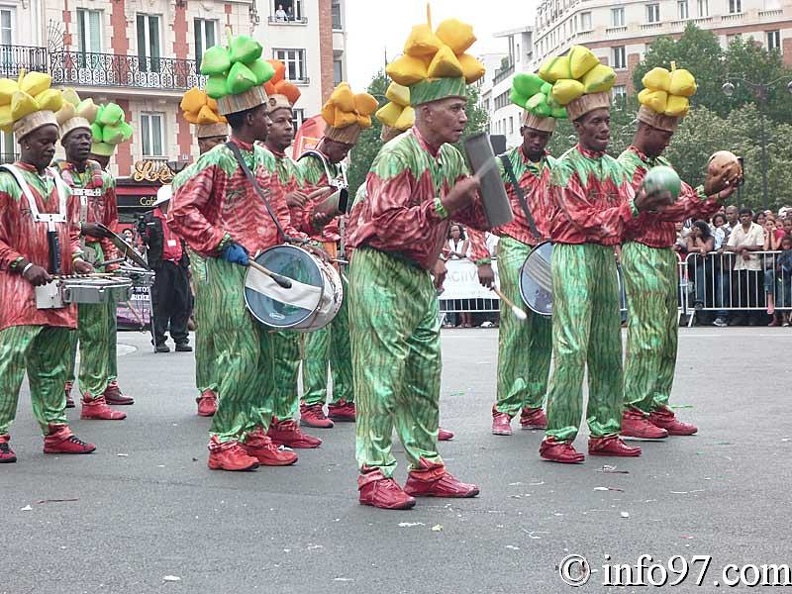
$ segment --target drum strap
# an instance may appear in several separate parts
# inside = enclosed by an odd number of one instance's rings
[[[507,154],[500,154],[500,158],[520,203],[525,215],[532,233],[539,241],[542,238],[537,229],[536,224],[528,205],[524,192],[519,184],[512,166]]]
[[[245,161],[238,146],[230,140],[226,145],[233,154],[237,162],[242,169],[248,180],[264,203],[269,214],[276,226],[283,241],[292,242],[301,244],[305,242],[298,238],[291,237],[286,234],[277,217],[273,211],[269,199],[269,193],[263,190]]]

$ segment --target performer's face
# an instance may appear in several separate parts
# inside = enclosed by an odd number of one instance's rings
[[[423,120],[434,138],[441,143],[454,143],[458,142],[467,125],[466,104],[466,99],[451,97],[429,103],[425,107]]]
[[[668,131],[658,129],[651,126],[645,126],[644,131],[644,149],[646,152],[648,157],[656,157],[662,154],[669,144],[672,137],[673,133]]]
[[[86,161],[90,154],[92,138],[91,131],[84,128],[78,128],[69,133],[65,138],[61,139],[61,144],[63,145],[66,155],[68,161],[74,163],[82,163]]]
[[[582,147],[589,150],[601,152],[606,150],[610,139],[610,117],[608,108],[599,108],[584,115],[574,122],[574,126],[579,138],[579,141]]]
[[[291,109],[282,108],[270,113],[271,124],[267,140],[267,144],[276,150],[281,152],[288,148],[292,143],[294,135],[293,119]]]
[[[45,125],[35,130],[24,137],[20,142],[21,148],[21,160],[24,162],[34,166],[40,171],[48,167],[51,163],[55,153],[55,144],[58,139],[58,128],[54,125]]]
[[[544,150],[552,135],[550,132],[536,130],[523,125],[521,129],[523,140],[523,150],[525,154],[530,160],[535,162],[540,160],[544,154]]]
[[[203,138],[199,138],[198,141],[199,151],[201,155],[209,151],[217,145],[222,144],[226,142],[227,138],[226,136],[215,136],[217,137]]]
[[[345,159],[353,147],[354,145],[341,142],[325,137],[322,142],[322,151],[331,163],[335,164],[339,163]]]
[[[250,127],[255,139],[262,142],[266,141],[269,132],[270,122],[269,114],[267,114],[265,105],[261,105],[246,114],[248,127]]]

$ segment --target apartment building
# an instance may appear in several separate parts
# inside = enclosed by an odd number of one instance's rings
[[[575,44],[583,44],[592,49],[599,58],[618,72],[614,94],[632,93],[631,73],[642,57],[647,48],[657,37],[681,35],[688,23],[694,23],[697,27],[715,32],[724,47],[736,36],[751,36],[768,49],[781,51],[787,64],[792,64],[792,0],[651,0],[637,1],[625,0],[617,2],[602,0],[542,0],[537,10],[535,28],[535,68],[548,56],[558,54]]]
[[[304,91],[297,116],[318,114],[323,100],[345,73],[344,0],[0,0],[0,77],[16,77],[21,69],[50,71],[54,87],[74,87],[83,98],[91,97],[97,102],[114,101],[123,107],[135,130],[131,142],[120,146],[110,166],[116,175],[154,184],[167,175],[167,162],[178,169],[199,154],[190,125],[182,117],[177,106],[184,91],[205,81],[199,72],[200,60],[205,49],[224,40],[227,27],[235,34],[253,35],[263,43],[266,57],[282,59],[287,65],[287,76]],[[18,150],[12,135],[4,134],[0,151],[4,160],[12,160]]]

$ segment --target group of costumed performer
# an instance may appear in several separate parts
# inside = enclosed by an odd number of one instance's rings
[[[449,473],[437,449],[441,360],[437,289],[445,277],[445,265],[439,258],[452,218],[484,231],[488,226],[478,193],[479,179],[468,175],[462,155],[450,144],[459,140],[466,124],[466,86],[484,75],[483,65],[465,51],[476,41],[470,26],[450,18],[433,31],[430,23],[414,27],[401,57],[387,66],[387,73],[396,82],[410,88],[410,101],[416,112],[415,126],[381,148],[366,179],[366,194],[354,205],[350,217],[355,223],[348,242],[353,250],[349,273],[349,304],[354,384],[357,410],[356,451],[360,474],[358,479],[359,503],[387,509],[408,509],[415,505],[414,496],[473,497],[480,491],[476,485],[462,483]],[[404,489],[392,478],[396,465],[391,442],[394,426],[411,465]]]
[[[261,60],[262,46],[251,37],[240,35],[229,39],[228,46],[217,45],[207,50],[202,59],[201,72],[209,76],[206,93],[218,102],[218,112],[225,116],[231,128],[231,140],[201,155],[190,175],[174,192],[168,216],[169,225],[191,248],[205,259],[206,283],[198,290],[205,293],[203,318],[212,330],[218,385],[218,402],[210,431],[208,466],[213,469],[250,470],[260,465],[290,465],[298,459],[294,452],[276,445],[267,434],[273,414],[272,383],[275,373],[276,338],[249,315],[244,298],[245,273],[251,256],[286,241],[308,241],[292,227],[289,209],[277,178],[278,174],[275,155],[255,143],[266,141],[270,120],[267,110],[268,98],[263,86],[275,74],[272,65]],[[251,181],[235,155],[235,148],[252,176]],[[258,192],[269,189],[266,202]]]
[[[65,151],[66,159],[55,162],[60,174],[80,204],[80,232],[86,261],[106,272],[117,270],[118,264],[103,264],[109,260],[119,259],[119,253],[108,237],[108,231],[117,232],[118,217],[114,178],[92,156],[94,152],[109,156],[115,151],[115,147],[131,138],[132,128],[126,121],[124,111],[117,104],[95,105],[92,99],[81,100],[74,90],[68,89],[63,92],[63,105],[56,115],[60,128],[60,141]],[[122,420],[127,417],[125,413],[111,409],[109,405],[131,405],[135,401],[121,392],[117,378],[117,336],[116,301],[111,298],[99,304],[78,304],[78,331],[72,335],[68,376],[65,388],[68,406],[72,407],[71,391],[75,378],[75,362],[78,342],[80,349],[80,367],[77,380],[82,404],[81,418],[96,420]]]
[[[71,353],[72,335],[77,325],[77,307],[72,304],[46,309],[37,309],[36,288],[53,282],[53,274],[85,274],[93,271],[93,267],[85,261],[79,239],[81,205],[51,165],[59,135],[59,126],[55,114],[63,105],[62,92],[50,89],[51,77],[47,73],[31,72],[21,74],[17,81],[4,80],[0,97],[0,127],[7,132],[13,132],[20,146],[20,157],[14,164],[0,168],[0,293],[2,300],[0,311],[0,463],[16,462],[16,456],[10,446],[9,429],[15,418],[22,381],[27,371],[34,415],[44,435],[44,452],[52,454],[81,454],[93,452],[96,448],[73,435],[66,416],[66,395],[64,390]]]
[[[303,393],[300,409],[300,424],[318,428],[331,428],[337,421],[354,422],[356,417],[349,332],[348,302],[344,299],[340,311],[328,326],[304,336]],[[333,186],[338,188],[347,187],[345,159],[359,140],[361,131],[371,126],[371,117],[377,108],[377,100],[367,93],[354,93],[346,82],[336,87],[321,111],[326,127],[323,137],[315,148],[304,153],[299,160],[305,191],[311,194],[322,187]],[[315,209],[321,198],[306,207],[312,242],[334,256],[344,253],[346,217],[341,215],[328,222],[326,214]],[[324,405],[328,396],[328,376],[332,377],[332,397],[325,416]]]
[[[197,412],[199,416],[210,417],[214,415],[217,409],[217,397],[219,381],[216,365],[212,320],[206,313],[211,306],[206,300],[206,293],[201,291],[207,280],[205,259],[194,250],[188,247],[189,263],[194,298],[195,340],[195,363],[196,385],[198,390],[197,403]],[[226,142],[228,137],[228,125],[225,117],[219,114],[217,101],[209,97],[206,92],[194,87],[185,93],[180,103],[183,117],[194,126],[200,155],[205,154],[216,146]],[[171,192],[176,191],[188,179],[193,175],[196,164],[192,164],[176,175],[171,184]]]
[[[520,281],[521,268],[532,248],[548,238],[548,227],[551,209],[547,193],[554,160],[545,149],[556,127],[556,119],[566,117],[565,108],[548,109],[547,101],[539,102],[534,100],[544,86],[546,92],[550,85],[534,74],[520,73],[515,76],[511,92],[512,101],[525,110],[520,131],[523,143],[505,153],[511,172],[499,158],[498,166],[514,215],[512,222],[492,230],[499,238],[497,246],[497,261],[501,292],[514,303],[521,302]],[[498,351],[497,382],[497,399],[492,408],[492,434],[505,436],[512,435],[510,420],[519,414],[522,429],[546,429],[546,417],[543,410],[551,361],[551,320],[530,311],[526,312],[527,318],[523,321],[512,314],[511,307],[501,300]],[[495,279],[488,250],[482,233],[471,230],[472,259],[478,266],[479,281],[486,287],[492,287]]]
[[[692,435],[698,431],[695,426],[678,420],[668,405],[675,371],[678,341],[678,316],[677,301],[678,287],[677,256],[673,248],[676,238],[676,223],[692,218],[707,219],[721,208],[721,201],[729,197],[737,187],[731,170],[722,170],[718,176],[708,175],[704,185],[694,189],[682,182],[680,197],[656,216],[644,213],[626,223],[623,241],[621,260],[629,306],[627,341],[624,374],[624,408],[621,431],[624,436],[648,439],[660,439],[672,435]],[[619,157],[619,161],[636,193],[642,185],[649,170],[657,166],[673,167],[662,154],[689,108],[688,100],[696,91],[695,79],[687,70],[675,68],[673,64],[670,70],[658,67],[643,76],[644,89],[639,94],[638,129],[631,145]]]

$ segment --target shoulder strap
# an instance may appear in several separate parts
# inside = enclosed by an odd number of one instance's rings
[[[525,215],[532,233],[537,239],[542,239],[537,229],[536,224],[529,207],[523,191],[519,184],[507,153],[499,155],[505,170],[508,176],[520,203]]]
[[[324,154],[315,150],[307,150],[297,159],[299,161],[308,156],[316,157],[322,164],[325,171],[328,182],[328,184],[338,187],[348,187],[346,173],[346,169],[343,164],[339,164],[339,168],[341,171],[341,179],[340,181],[343,186],[338,184],[339,180],[331,174],[328,162]]]
[[[12,175],[19,186],[29,205],[34,221],[39,222],[66,223],[66,203],[68,192],[64,192],[60,184],[64,183],[59,176],[53,171],[59,199],[59,213],[47,213],[41,214],[36,201],[28,184],[21,172],[17,167],[11,164],[2,164],[0,169],[8,172]]]
[[[232,153],[248,180],[264,203],[268,213],[276,226],[283,241],[298,241],[297,239],[287,236],[272,208],[269,199],[270,192],[263,189],[246,163],[238,146],[232,141],[227,141],[226,146]]]

